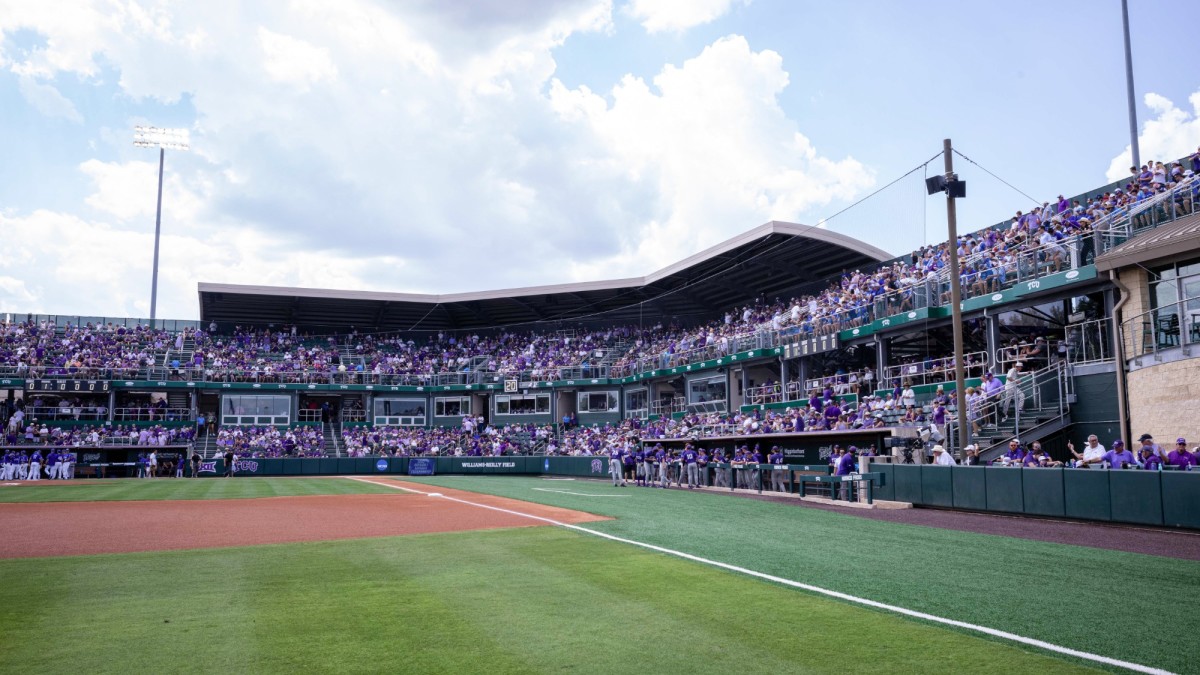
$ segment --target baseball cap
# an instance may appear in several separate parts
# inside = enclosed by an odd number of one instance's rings
[[[1176,443],[1179,444],[1185,444],[1185,446],[1187,442],[1185,438],[1180,437],[1179,439],[1178,437]]]
[[[1125,446],[1122,440],[1118,439],[1113,441],[1112,446],[1114,448],[1121,447]]]
[[[858,451],[858,448],[856,446],[850,445],[852,446],[849,446],[848,450],[853,453]]]
[[[1139,441],[1140,442],[1142,442],[1153,439],[1152,435],[1148,433],[1145,433],[1140,436]]]

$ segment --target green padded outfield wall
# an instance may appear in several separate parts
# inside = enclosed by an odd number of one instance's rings
[[[987,510],[986,474],[987,468],[979,466],[956,466],[951,468],[954,503],[955,508],[978,510]]]

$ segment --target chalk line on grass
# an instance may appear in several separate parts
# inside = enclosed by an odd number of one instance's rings
[[[610,540],[647,549],[753,577],[857,604],[935,623],[951,626],[1082,659],[1151,675],[1174,675],[1169,671],[1079,650],[997,629],[943,617],[880,602],[816,586],[671,549],[610,534],[540,516],[445,495],[441,493],[430,493],[401,486],[352,477],[346,479],[384,486],[413,493],[437,497],[477,507],[501,512],[543,522]]]
[[[622,498],[629,497],[629,495],[623,494],[601,494],[583,493],[563,490],[540,488],[530,488],[533,490],[538,491],[558,493],[578,496],[591,497],[613,498],[611,497]]]

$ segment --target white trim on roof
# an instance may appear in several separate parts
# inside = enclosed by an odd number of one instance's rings
[[[446,294],[428,294],[268,286],[198,282],[198,293],[224,293],[250,295],[441,304],[473,301],[639,287],[648,285],[710,259],[773,234],[784,234],[837,245],[881,262],[895,258],[890,253],[854,238],[819,227],[779,221],[771,221],[642,277],[582,282]]]

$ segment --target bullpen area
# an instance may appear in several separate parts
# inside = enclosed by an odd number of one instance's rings
[[[360,477],[99,481],[68,485],[0,486],[0,599],[1,669],[7,672],[595,672],[1064,672],[1090,670],[1200,672],[1188,642],[1166,638],[1175,632],[1190,636],[1200,597],[1200,562],[1172,554],[1172,535],[1182,550],[1195,550],[1195,533],[1153,531],[1158,555],[993,533],[875,518],[701,491],[619,488],[589,480],[486,476]]]

